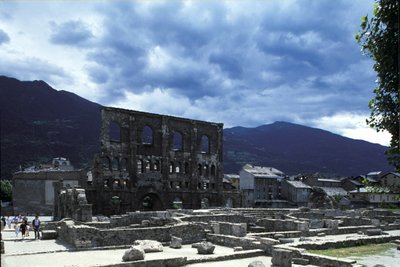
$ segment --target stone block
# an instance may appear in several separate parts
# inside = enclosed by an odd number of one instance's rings
[[[130,261],[144,260],[145,254],[144,250],[139,246],[132,246],[131,248],[126,251],[125,252],[122,258],[123,262]]]
[[[382,235],[383,233],[384,232],[380,229],[367,229],[365,232],[366,235],[371,236]]]
[[[274,234],[274,239],[278,239],[279,241],[280,238],[284,238],[286,236],[283,234]]]
[[[261,244],[271,245],[275,245],[280,243],[279,241],[274,239],[268,238],[260,238],[259,240]]]
[[[163,246],[160,242],[153,240],[137,240],[134,242],[134,246],[138,246],[142,248],[143,249],[145,253],[158,252],[162,252],[163,250]]]
[[[198,254],[213,254],[215,247],[214,245],[209,242],[205,241],[201,242],[200,242],[197,248],[198,252]]]
[[[220,234],[220,227],[219,223],[213,223],[211,224],[212,228],[214,234]]]
[[[293,258],[292,261],[294,264],[303,265],[307,265],[309,264],[309,260],[304,258]]]
[[[41,238],[42,240],[46,240],[57,239],[58,233],[57,235],[57,231],[53,230],[42,230],[41,233]]]
[[[380,220],[378,219],[371,219],[371,224],[375,226],[375,227],[379,227],[380,225]]]
[[[194,243],[190,246],[193,248],[196,248],[197,249],[200,244],[200,242],[196,243]]]
[[[321,232],[322,233],[318,233],[317,236],[320,237],[324,237],[327,235],[325,233]]]
[[[283,244],[292,243],[294,242],[294,239],[288,238],[281,238],[280,237],[279,242]]]
[[[171,236],[171,241],[169,247],[177,249],[180,249],[182,246],[182,238],[177,237],[173,236]]]
[[[309,231],[309,223],[307,222],[297,222],[297,230],[300,231],[305,232]]]
[[[237,246],[239,247],[234,247],[233,250],[234,252],[239,251],[243,251],[243,247]]]
[[[232,224],[232,235],[235,236],[239,237],[243,237],[247,235],[247,224],[245,223],[241,223],[243,224]]]
[[[292,253],[290,250],[280,249],[274,249],[272,252],[272,258],[271,260],[272,266],[287,267],[291,267],[292,265]]]
[[[146,227],[150,226],[150,221],[148,220],[142,220],[141,223],[142,226]]]
[[[265,267],[265,266],[262,261],[255,261],[251,262],[248,266],[249,267]]]

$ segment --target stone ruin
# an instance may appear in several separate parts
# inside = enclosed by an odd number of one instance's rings
[[[303,249],[323,249],[354,246],[362,244],[386,242],[400,238],[399,234],[386,234],[387,231],[400,230],[400,215],[386,210],[371,210],[367,209],[353,210],[324,210],[303,208],[295,209],[247,209],[243,208],[231,209],[195,210],[187,209],[159,211],[131,212],[121,215],[115,215],[110,217],[94,216],[91,222],[68,219],[50,223],[46,225],[47,231],[57,232],[58,238],[67,242],[77,249],[88,248],[94,249],[126,246],[128,250],[125,259],[135,259],[139,263],[146,260],[145,249],[141,250],[144,238],[175,249],[179,249],[184,245],[192,244],[193,249],[198,249],[198,254],[206,253],[213,255],[212,260],[221,260],[268,255],[272,257],[272,264],[278,266],[290,266],[294,263],[303,265],[310,264],[320,266],[355,266],[355,261],[337,259],[306,253]],[[182,266],[202,260],[184,258],[169,259],[168,266]],[[335,242],[325,236],[336,235],[340,234],[352,234],[358,237]],[[215,245],[233,248],[230,257],[224,256],[218,256],[218,249]]]
[[[223,124],[201,121],[114,108],[105,107],[101,109],[102,122],[100,136],[101,150],[99,154],[95,156],[93,167],[88,174],[87,182],[80,182],[80,188],[84,189],[87,201],[92,205],[92,214],[114,215],[139,210],[146,211],[176,208],[193,209],[224,206],[228,201],[232,207],[240,207],[240,196],[238,191],[228,191],[223,189],[223,166],[222,159],[223,137]]]
[[[80,188],[64,188],[58,190],[57,201],[55,205],[55,218],[61,219],[62,218],[71,218],[76,221],[85,222],[90,222],[92,219],[92,205],[88,204],[85,192],[85,190]]]

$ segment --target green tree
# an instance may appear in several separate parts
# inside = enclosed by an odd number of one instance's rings
[[[8,180],[0,180],[0,184],[1,198],[2,201],[11,201],[12,199],[12,185],[10,181]]]
[[[361,28],[355,37],[358,43],[361,45],[363,53],[369,56],[375,61],[374,68],[377,74],[377,84],[374,90],[375,96],[369,103],[371,112],[370,117],[367,121],[367,124],[379,131],[387,130],[391,135],[391,139],[390,146],[387,152],[388,161],[400,172],[400,103],[399,96],[400,92],[399,75],[399,38],[400,34],[399,29],[399,0],[376,0],[374,7],[374,16],[370,18],[366,16],[362,18]]]

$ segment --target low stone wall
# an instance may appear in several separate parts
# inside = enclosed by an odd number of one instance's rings
[[[341,267],[351,267],[357,262],[354,260],[350,260],[342,259],[331,257],[307,253],[303,253],[301,257],[309,260],[309,264],[317,266]]]
[[[305,221],[281,219],[275,219],[263,218],[265,219],[260,219],[255,223],[258,225],[263,227],[268,230],[270,229],[274,229],[276,231],[307,231],[309,230],[308,226],[308,222]]]
[[[97,229],[93,227],[85,225],[75,225],[73,221],[65,221],[61,224],[61,228],[59,231],[59,238],[76,247],[97,247],[106,246],[131,245],[135,240],[146,239],[156,240],[160,242],[167,242],[174,236],[182,238],[182,243],[185,244],[198,242],[206,238],[206,234],[202,225],[194,223],[184,223],[175,225],[155,227],[135,228]]]
[[[159,259],[149,260],[144,259],[146,260],[133,261],[125,262],[114,264],[106,265],[102,265],[102,267],[154,267],[165,266],[174,267],[185,266],[187,263],[187,258],[185,257],[178,257],[176,258]]]
[[[245,223],[239,223],[241,224],[236,223],[216,222],[211,222],[212,229],[215,234],[230,235],[236,236],[238,237],[242,237],[246,236],[247,232],[247,224]]]
[[[228,247],[241,247],[245,250],[249,250],[258,249],[263,250],[267,255],[271,255],[272,247],[277,244],[279,244],[279,241],[273,239],[267,238],[263,238],[255,239],[257,238],[239,237],[232,236],[213,234],[207,234],[207,240],[212,243],[223,246]]]
[[[338,241],[325,241],[305,243],[299,244],[297,247],[310,250],[319,250],[349,247],[353,247],[362,245],[373,244],[386,243],[394,240],[399,239],[399,236],[378,236],[374,237],[360,237],[354,238]]]
[[[248,223],[252,222],[253,219],[250,217],[237,214],[216,214],[214,215],[195,215],[179,218],[183,221],[196,222],[207,222],[207,223],[211,221],[223,222],[236,223]]]

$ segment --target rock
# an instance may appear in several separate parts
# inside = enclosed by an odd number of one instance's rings
[[[194,243],[190,246],[193,248],[196,248],[197,249],[200,244],[200,242],[196,243]]]
[[[150,221],[148,220],[142,220],[141,223],[142,226],[146,227],[150,226]]]
[[[289,243],[293,243],[294,241],[294,239],[288,238],[281,238],[279,239],[280,243],[285,244]]]
[[[163,251],[163,247],[161,243],[157,241],[153,240],[137,240],[134,242],[134,246],[140,246],[146,253],[155,252],[161,252]]]
[[[322,237],[326,236],[326,234],[322,232],[317,234],[318,237]]]
[[[285,237],[284,234],[274,234],[274,239],[280,240],[278,239],[283,238]]]
[[[382,235],[383,233],[384,232],[380,229],[367,229],[365,233],[367,233],[365,234],[369,236]]]
[[[122,258],[122,259],[124,262],[129,261],[143,260],[145,255],[145,251],[139,246],[132,246],[131,248],[126,251],[125,252]]]
[[[171,241],[169,247],[173,248],[178,249],[182,247],[182,238],[177,237],[173,236],[171,236]]]
[[[198,252],[198,254],[213,254],[215,247],[212,243],[205,241],[201,242],[200,242],[197,248]]]
[[[292,261],[294,264],[303,265],[307,265],[309,264],[309,260],[308,259],[300,258],[293,258]]]
[[[272,257],[271,262],[272,262],[272,266],[287,267],[291,267],[292,265],[292,252],[288,250],[282,249],[273,249],[272,253]]]
[[[265,267],[265,265],[260,261],[255,261],[251,262],[248,266],[249,267]]]
[[[306,237],[300,237],[299,240],[300,241],[304,242],[306,241],[310,241],[313,239]]]
[[[55,230],[42,230],[41,233],[41,239],[44,240],[57,239],[57,231]]]
[[[237,247],[234,247],[233,250],[234,252],[239,251],[243,251],[243,247],[239,247],[241,246]]]

